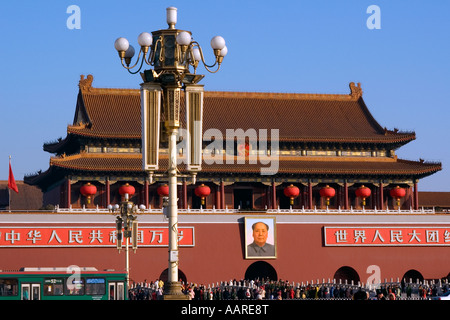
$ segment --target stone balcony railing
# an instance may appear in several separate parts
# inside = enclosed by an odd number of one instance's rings
[[[246,210],[238,208],[237,209],[233,208],[217,209],[214,207],[211,209],[192,209],[188,207],[188,209],[178,209],[178,214],[237,214],[241,213],[276,214],[307,214],[311,215],[318,214],[377,214],[390,214],[388,215],[397,214],[436,214],[435,209],[426,209],[422,208],[418,210],[385,209],[381,210],[375,208],[373,209],[356,209],[352,208],[348,209],[340,209],[342,208],[334,209],[304,209],[306,208],[298,209],[284,209],[276,208],[278,209],[255,210]],[[59,213],[111,213],[111,211],[105,208],[95,207],[97,208],[61,208],[56,205],[54,212]],[[148,208],[143,210],[138,210],[139,213],[146,214],[162,214],[164,209],[158,208]]]

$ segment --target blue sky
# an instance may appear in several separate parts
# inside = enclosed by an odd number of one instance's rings
[[[450,18],[450,1],[383,1],[379,0],[317,1],[253,1],[249,0],[207,1],[148,0],[144,1],[2,1],[0,5],[0,28],[2,36],[0,92],[1,128],[2,143],[0,150],[0,180],[8,179],[8,156],[12,155],[12,165],[16,180],[22,180],[24,175],[48,168],[50,155],[42,150],[43,143],[66,137],[66,127],[73,121],[80,74],[93,74],[95,87],[139,88],[140,76],[128,74],[121,66],[113,44],[117,37],[124,36],[137,48],[137,36],[144,31],[148,32],[167,28],[165,8],[173,5],[178,8],[178,28],[192,31],[194,39],[202,45],[210,62],[213,57],[208,43],[214,35],[223,35],[229,49],[221,70],[215,74],[210,74],[199,68],[206,76],[202,82],[207,90],[309,93],[349,93],[348,82],[361,82],[365,101],[376,120],[388,128],[416,132],[417,139],[396,151],[399,157],[412,160],[424,159],[443,162],[443,171],[419,181],[419,191],[450,191],[450,175],[448,167],[450,160],[449,142],[446,138],[449,119],[450,83]],[[66,11],[71,4],[79,6],[81,14],[81,29],[68,29],[66,23],[70,15]],[[378,5],[381,13],[381,29],[368,29],[366,23],[371,14],[365,12],[370,5]]]

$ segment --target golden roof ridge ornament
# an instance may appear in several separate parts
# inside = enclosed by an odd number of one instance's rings
[[[350,82],[349,85],[351,91],[350,95],[354,98],[357,99],[361,97],[363,92],[362,93],[361,83],[358,82],[356,86],[354,82]]]
[[[88,74],[86,80],[84,75],[80,75],[79,88],[83,91],[91,91],[92,88],[93,76],[92,74]]]

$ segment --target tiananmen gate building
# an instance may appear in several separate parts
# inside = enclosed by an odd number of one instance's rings
[[[397,157],[396,150],[415,139],[415,133],[385,129],[374,119],[364,101],[360,84],[350,83],[350,94],[312,94],[233,92],[204,92],[203,165],[194,180],[181,160],[179,165],[178,196],[179,220],[180,276],[188,282],[207,283],[225,280],[264,277],[294,281],[334,278],[365,282],[369,276],[368,266],[379,266],[382,278],[404,278],[440,279],[449,276],[450,217],[434,210],[420,208],[418,186],[420,180],[441,170],[441,163],[405,160]],[[168,141],[160,141],[159,169],[150,175],[142,169],[140,90],[99,88],[92,86],[93,76],[81,77],[73,124],[68,126],[66,137],[44,145],[44,150],[52,154],[48,170],[24,177],[25,183],[39,187],[44,193],[44,205],[56,205],[54,212],[5,213],[0,223],[0,249],[3,255],[12,258],[3,260],[0,269],[16,269],[27,266],[93,266],[99,269],[124,270],[124,256],[115,249],[115,220],[107,205],[121,203],[119,189],[125,185],[134,187],[133,202],[147,207],[138,214],[139,227],[138,250],[130,256],[130,278],[136,282],[164,278],[167,267],[167,222],[162,210],[162,186],[167,183]],[[269,239],[275,250],[254,256],[250,248],[252,225],[261,221],[269,227]],[[183,158],[183,141],[180,137],[179,157]]]

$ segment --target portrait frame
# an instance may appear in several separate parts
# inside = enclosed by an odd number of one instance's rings
[[[277,243],[276,222],[276,218],[272,216],[251,216],[249,217],[245,217],[244,222],[244,231],[245,229],[244,241],[245,259],[277,259]],[[268,244],[268,255],[261,255],[261,253],[257,253],[254,249],[251,248],[255,246],[254,242],[253,231],[252,225],[259,222],[262,222],[268,226],[266,243]],[[265,250],[257,250],[262,252]]]

